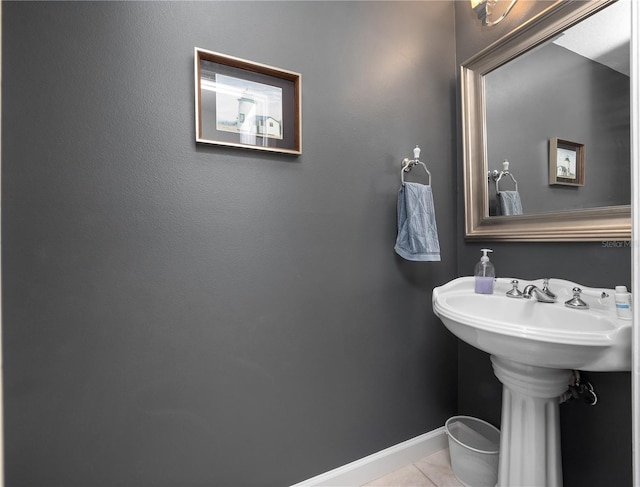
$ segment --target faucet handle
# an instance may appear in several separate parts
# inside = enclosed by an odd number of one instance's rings
[[[574,287],[572,291],[573,291],[573,298],[565,302],[565,306],[570,308],[577,309],[589,309],[589,305],[583,301],[580,297],[582,291],[579,287]]]
[[[515,279],[511,281],[512,286],[513,286],[511,290],[506,293],[507,298],[508,297],[517,298],[521,298],[523,297],[523,293],[518,289],[518,285],[519,281]]]

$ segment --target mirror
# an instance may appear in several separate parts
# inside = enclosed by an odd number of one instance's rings
[[[627,2],[599,0],[591,2],[556,2],[544,11],[461,65],[463,150],[465,199],[465,234],[467,239],[520,241],[572,241],[625,240],[631,237],[630,193],[630,158],[628,41],[613,40],[616,49],[605,49],[607,55],[590,53],[583,31],[601,47],[610,35],[604,33],[608,23],[605,18],[618,13],[624,21],[614,16],[613,34],[624,33],[629,18]],[[621,58],[623,66],[612,64],[610,58]],[[509,161],[508,167],[502,166],[505,159]]]

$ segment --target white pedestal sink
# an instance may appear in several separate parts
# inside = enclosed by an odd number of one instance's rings
[[[558,297],[557,303],[541,303],[534,299],[510,298],[505,295],[511,288],[511,279],[497,279],[493,295],[474,294],[474,277],[461,277],[433,290],[433,310],[450,331],[465,342],[490,354],[495,374],[503,385],[501,439],[498,487],[529,486],[562,486],[559,420],[559,398],[568,388],[573,370],[598,371],[629,371],[631,363],[631,321],[617,319],[613,290],[588,288],[569,281],[552,279],[548,286]],[[590,305],[588,310],[566,308],[563,303],[572,297],[574,286],[583,289],[582,299]],[[542,280],[530,281],[520,280],[520,290],[530,283],[542,288]],[[602,297],[603,291],[610,296]]]

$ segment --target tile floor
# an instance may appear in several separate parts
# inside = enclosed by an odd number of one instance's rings
[[[452,472],[450,462],[449,450],[445,449],[422,459],[412,464],[390,473],[361,487],[463,487],[461,483],[457,481]]]

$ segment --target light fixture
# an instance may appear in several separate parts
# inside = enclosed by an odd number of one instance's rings
[[[518,0],[512,0],[510,4],[502,14],[496,20],[491,20],[494,13],[494,8],[498,2],[498,0],[471,0],[471,6],[476,13],[478,18],[482,20],[482,25],[492,26],[497,24],[505,18],[511,10],[517,1]]]

